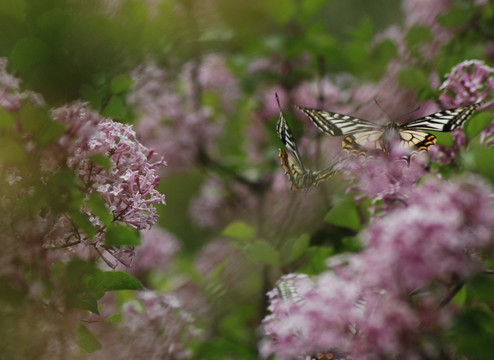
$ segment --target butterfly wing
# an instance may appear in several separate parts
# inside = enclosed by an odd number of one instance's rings
[[[400,129],[407,130],[432,131],[447,132],[454,130],[462,125],[466,119],[468,119],[478,107],[484,104],[484,102],[477,103],[452,109],[445,110],[432,114],[426,116],[402,125],[401,124]]]
[[[422,131],[412,130],[403,130],[399,129],[400,140],[400,144],[405,148],[409,149],[411,154],[424,150],[427,150],[428,148],[436,143],[436,136],[427,133]]]
[[[298,163],[298,167],[304,168],[297,146],[295,140],[283,114],[280,108],[280,112],[278,120],[276,129],[279,137],[281,141],[290,154],[295,158]]]
[[[366,120],[351,116],[327,111],[307,108],[302,107],[298,107],[302,112],[308,116],[318,129],[332,136],[338,136],[349,135],[364,131],[372,130],[381,127],[378,125]]]

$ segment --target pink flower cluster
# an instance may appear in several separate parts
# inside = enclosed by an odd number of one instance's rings
[[[446,80],[441,84],[440,89],[442,92],[439,98],[442,105],[447,108],[452,108],[475,103],[487,100],[490,105],[494,100],[492,90],[494,87],[494,68],[485,65],[483,61],[477,60],[467,60],[453,67],[450,72],[446,75]]]
[[[155,204],[164,204],[164,196],[156,188],[159,182],[158,169],[165,164],[163,158],[153,161],[154,151],[150,150],[139,142],[131,126],[115,122],[108,118],[103,118],[95,112],[90,110],[84,103],[78,102],[53,110],[52,117],[66,126],[66,132],[56,142],[65,153],[63,158],[69,168],[73,170],[80,179],[83,185],[83,191],[88,195],[93,193],[100,194],[112,216],[112,222],[123,223],[137,230],[149,229],[156,223],[158,216]],[[49,243],[65,244],[75,234],[70,230],[72,227],[67,216],[62,216],[56,226],[47,238]],[[91,241],[86,238],[81,239],[84,244],[99,247],[105,232],[104,224],[86,208],[85,211],[98,231],[98,235]],[[97,155],[108,157],[109,165],[108,169],[92,161],[91,157]],[[112,267],[117,266],[107,260],[108,264]],[[119,259],[128,265],[130,261]],[[114,253],[117,258],[124,254]]]
[[[354,358],[379,359],[411,359],[427,357],[434,358],[439,354],[440,339],[434,335],[438,329],[447,329],[454,312],[454,306],[447,302],[451,295],[451,286],[467,279],[482,269],[481,259],[473,254],[482,250],[493,251],[491,241],[494,212],[491,202],[492,188],[475,178],[459,178],[449,183],[432,180],[414,191],[406,208],[398,209],[372,224],[362,236],[365,248],[361,253],[338,259],[333,258],[329,264],[334,270],[323,273],[314,279],[314,285],[307,287],[307,282],[294,281],[294,288],[302,300],[288,301],[288,306],[281,306],[279,301],[271,295],[271,315],[265,319],[265,332],[272,338],[260,347],[264,354],[275,354],[281,359],[291,359],[298,355],[303,355],[336,347],[352,354]]]
[[[234,111],[234,101],[238,98],[239,91],[237,82],[228,69],[225,58],[215,55],[205,56],[201,64],[187,63],[179,70],[178,81],[175,73],[171,74],[154,65],[148,65],[135,70],[133,76],[135,83],[133,87],[134,91],[129,98],[130,102],[135,105],[140,118],[136,126],[139,138],[147,145],[155,149],[158,153],[166,156],[168,165],[168,171],[182,171],[201,161],[204,154],[214,153],[217,149],[215,141],[221,133],[225,118],[225,114]],[[202,104],[202,96],[209,96],[217,101],[207,105]]]

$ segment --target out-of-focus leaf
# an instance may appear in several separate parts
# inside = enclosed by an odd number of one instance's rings
[[[97,234],[97,230],[94,226],[90,221],[87,215],[78,211],[74,211],[70,213],[70,218],[72,223],[76,226],[78,230],[84,232],[91,240]]]
[[[262,240],[258,240],[253,243],[247,248],[247,253],[249,257],[253,260],[261,262],[268,265],[277,266],[280,264],[280,256],[278,252],[272,247],[272,245]]]
[[[450,147],[453,146],[453,138],[451,134],[452,133],[433,132],[429,132],[436,136],[437,140],[436,144]]]
[[[400,70],[398,78],[399,85],[406,88],[417,89],[429,88],[430,87],[427,73],[420,69],[411,67],[405,67]]]
[[[97,216],[107,228],[110,226],[113,218],[107,208],[106,203],[101,197],[101,196],[95,193],[90,196],[88,200],[86,200],[86,204],[93,214]]]
[[[138,232],[132,229],[127,226],[121,225],[113,225],[108,228],[105,235],[105,245],[109,247],[134,246],[141,245],[140,237]]]
[[[427,42],[433,39],[432,31],[426,26],[422,25],[413,25],[408,31],[405,37],[405,41],[408,47],[411,48],[416,47],[416,46]]]
[[[78,325],[76,342],[78,346],[88,353],[92,353],[102,348],[101,344],[97,338],[87,327],[82,324]]]
[[[489,125],[494,121],[494,117],[491,113],[484,112],[476,114],[466,121],[463,128],[468,141],[470,141]]]
[[[467,169],[478,173],[485,177],[493,183],[494,183],[494,166],[492,166],[492,159],[494,159],[494,147],[485,148],[479,146],[477,147],[472,147],[467,151],[461,153],[462,160],[464,165]]]
[[[120,313],[116,313],[111,315],[105,319],[105,322],[116,323],[120,323],[122,320],[122,314]]]
[[[10,56],[11,64],[18,70],[23,70],[29,68],[38,63],[46,59],[50,52],[49,48],[44,41],[38,38],[33,37],[29,37],[18,41],[15,45]]]
[[[310,235],[308,234],[303,234],[298,238],[296,239],[292,246],[291,253],[291,260],[296,260],[306,252],[310,244]]]
[[[326,263],[328,258],[334,253],[332,249],[324,247],[310,247],[306,252],[307,261],[305,266],[301,268],[301,272],[308,274],[318,274],[328,269]]]
[[[455,27],[466,24],[471,20],[475,13],[475,8],[472,2],[466,1],[456,1],[452,7],[446,12],[438,16],[437,20],[442,26],[447,27]]]
[[[487,307],[483,306],[472,308],[464,308],[463,312],[454,318],[454,323],[448,336],[455,347],[469,358],[476,359],[492,359],[492,342],[494,338],[494,315]]]
[[[15,121],[10,113],[5,110],[4,108],[0,108],[0,129],[3,129],[8,130],[12,129]]]
[[[123,92],[129,88],[133,83],[133,79],[126,75],[119,75],[115,77],[111,80],[110,90],[111,89],[112,94],[118,94]]]
[[[467,282],[467,284],[469,299],[474,300],[490,303],[494,303],[494,280],[492,277],[484,275],[479,275]]]
[[[222,235],[228,237],[236,239],[247,240],[253,240],[255,235],[255,231],[252,226],[249,225],[244,222],[239,221],[229,224],[227,228],[223,230]]]
[[[110,170],[111,168],[111,162],[108,156],[102,154],[98,154],[89,157],[90,161],[95,164],[100,166],[105,170]]]
[[[342,243],[345,250],[345,251],[350,252],[356,252],[361,250],[362,249],[362,245],[360,240],[359,237],[355,236],[350,236],[352,237],[345,237],[342,239]]]
[[[24,0],[2,0],[0,3],[0,14],[4,16],[9,17],[16,20],[20,22],[24,21],[25,17],[25,10],[26,6]]]
[[[461,308],[462,307],[464,306],[467,299],[467,291],[465,286],[463,286],[457,293],[453,298],[451,301],[451,303]]]
[[[120,290],[142,290],[144,287],[137,278],[127,273],[120,271],[97,271],[86,279],[88,288],[94,295],[96,299],[100,299],[104,294],[106,292]]]
[[[349,200],[345,200],[335,205],[328,213],[325,217],[324,220],[329,223],[341,227],[348,228],[354,230],[359,230],[361,226],[360,215],[359,217],[358,209],[354,203],[351,199]]]
[[[110,99],[104,108],[102,112],[102,115],[107,117],[111,117],[117,119],[121,119],[124,115],[124,105],[122,100],[120,97],[113,95]]]

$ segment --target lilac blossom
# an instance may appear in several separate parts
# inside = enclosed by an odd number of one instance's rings
[[[349,183],[348,190],[355,193],[357,199],[364,197],[368,198],[372,200],[372,204],[370,208],[371,214],[376,214],[380,212],[386,212],[392,209],[396,206],[403,206],[407,204],[410,195],[415,190],[417,182],[421,177],[427,173],[425,169],[427,157],[425,153],[421,153],[416,155],[412,155],[409,159],[394,158],[389,156],[379,156],[366,158],[353,156],[348,158],[337,166],[343,173]]]
[[[156,360],[161,359],[188,359],[191,353],[187,348],[190,340],[199,338],[201,332],[195,324],[195,320],[192,315],[183,308],[181,300],[174,293],[161,293],[156,291],[146,290],[136,294],[135,299],[127,302],[122,307],[122,321],[109,331],[103,331],[101,336],[104,348],[88,357],[94,360],[98,359],[119,358]]]
[[[201,63],[187,63],[180,70],[178,81],[175,73],[168,73],[164,70],[154,65],[144,65],[135,70],[133,74],[134,81],[133,92],[129,97],[129,101],[135,106],[140,118],[136,127],[139,138],[148,146],[154,148],[157,152],[166,156],[169,171],[182,171],[203,160],[205,154],[216,154],[216,140],[221,133],[227,114],[234,110],[234,104],[239,95],[238,83],[229,70],[225,59],[216,55],[205,56]],[[204,93],[212,93],[218,96],[218,103],[205,106],[201,103]]]
[[[315,278],[311,289],[303,288],[298,292],[303,300],[285,307],[270,293],[272,313],[265,320],[265,332],[271,336],[260,346],[264,355],[275,354],[281,359],[291,359],[295,354],[304,355],[334,347],[350,353],[354,358],[381,359],[393,358],[408,359],[422,358],[425,354],[429,357],[437,357],[442,339],[432,337],[435,332],[447,329],[454,313],[452,304],[441,302],[450,296],[451,285],[469,279],[483,268],[480,258],[470,254],[483,250],[492,251],[491,237],[494,212],[491,201],[492,189],[477,178],[458,178],[451,182],[433,180],[414,190],[407,207],[396,209],[386,217],[378,219],[361,235],[365,249],[360,253],[347,256],[340,261],[333,259],[328,263],[334,270],[325,272]],[[422,336],[428,336],[427,346],[423,341]]]
[[[155,153],[138,142],[131,126],[118,123],[108,118],[102,118],[83,103],[76,103],[53,110],[52,115],[54,119],[64,124],[67,131],[58,139],[57,144],[65,153],[66,165],[76,173],[82,183],[86,194],[99,194],[105,202],[114,222],[124,223],[137,230],[149,229],[156,223],[158,216],[155,205],[164,203],[164,195],[160,194],[156,188],[159,182],[158,169],[165,164],[163,158],[152,161]],[[56,225],[47,237],[48,243],[62,245],[69,243],[74,236],[71,223],[66,215],[62,215]],[[92,240],[81,238],[83,244],[94,246],[97,251],[102,244],[105,228],[100,219],[85,208],[86,213],[98,231],[98,235]],[[133,256],[133,251],[129,249],[113,250],[106,249],[117,259],[126,265],[130,265],[130,261]],[[90,160],[93,155],[103,155],[108,157],[110,168],[105,169]],[[104,257],[107,263],[113,267],[117,265]]]
[[[442,93],[439,98],[442,105],[446,108],[452,108],[476,103],[487,100],[489,105],[494,100],[491,92],[494,87],[494,69],[484,64],[484,62],[479,60],[467,60],[454,66],[448,74],[446,74],[446,79],[439,88]]]
[[[131,266],[130,270],[132,274],[136,275],[152,271],[167,271],[170,269],[173,258],[180,248],[180,244],[174,235],[157,226],[155,226],[149,230],[141,230],[141,244],[136,250],[136,255]]]

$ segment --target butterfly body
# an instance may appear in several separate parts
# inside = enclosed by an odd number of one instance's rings
[[[454,130],[462,125],[483,102],[438,112],[404,124],[393,122],[383,125],[376,124],[370,121],[351,116],[320,110],[299,107],[321,131],[333,136],[346,136],[343,140],[343,148],[352,154],[363,154],[379,152],[390,152],[393,143],[397,143],[410,154],[427,149],[436,143],[436,137],[426,131],[448,132]]]

